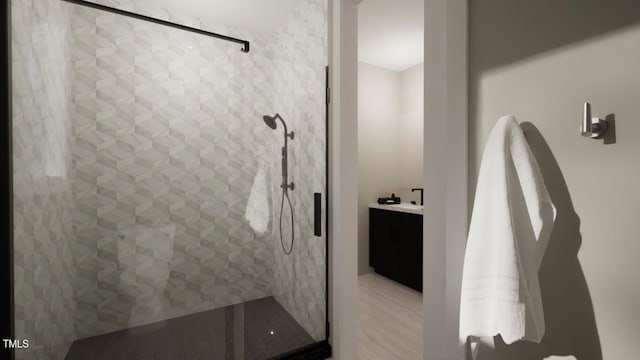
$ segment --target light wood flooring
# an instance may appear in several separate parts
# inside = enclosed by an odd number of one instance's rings
[[[359,330],[358,337],[358,360],[417,360],[422,359],[423,348],[422,303],[422,294],[375,273],[359,276],[358,281]]]

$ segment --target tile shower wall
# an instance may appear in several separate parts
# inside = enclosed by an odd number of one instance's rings
[[[251,54],[242,53],[238,45],[80,7],[73,7],[74,108],[73,119],[76,141],[73,151],[73,160],[77,175],[72,183],[76,204],[74,221],[77,238],[74,254],[79,271],[76,285],[78,307],[76,322],[79,337],[85,337],[272,295],[274,256],[271,236],[256,236],[244,219],[245,207],[258,164],[271,154],[264,144],[273,142],[273,132],[262,123],[261,115],[272,112],[273,85],[269,75],[273,65],[267,41],[262,37],[225,28],[207,29],[250,39],[252,43]],[[170,18],[163,11],[129,8],[162,18],[206,29],[206,25],[189,18]]]
[[[211,27],[192,18],[170,16],[165,11],[135,7],[131,0],[97,2],[251,40],[253,50],[248,54],[240,53],[239,46],[51,0],[19,0],[14,0],[14,128],[16,243],[16,329],[37,344],[36,351],[19,353],[24,358],[62,359],[71,340],[272,295],[318,340],[324,339],[325,301],[325,240],[313,236],[313,192],[325,192],[324,68],[326,64],[326,1],[301,1],[297,11],[276,35],[268,37],[224,27]],[[278,234],[281,128],[274,132],[263,124],[261,116],[280,112],[296,135],[290,149],[290,175],[297,188],[291,193],[295,214],[296,241],[292,256],[283,255]],[[262,163],[267,165],[273,213],[270,232],[263,236],[254,235],[243,216],[254,176]],[[288,214],[284,214],[285,241],[288,245]]]
[[[30,349],[17,351],[16,359],[63,359],[76,335],[74,328],[74,316],[76,305],[73,294],[74,269],[71,248],[74,241],[72,222],[73,202],[71,190],[71,170],[70,145],[73,141],[70,116],[71,64],[68,59],[69,49],[69,17],[58,0],[13,0],[11,6],[12,16],[13,130],[14,216],[15,326],[16,338],[30,340]]]
[[[326,180],[325,175],[326,156],[325,151],[325,68],[328,63],[327,26],[327,2],[323,0],[304,0],[300,4],[285,25],[277,34],[274,46],[275,75],[274,82],[276,90],[275,107],[289,124],[289,128],[295,132],[295,139],[290,142],[290,180],[295,183],[296,189],[290,192],[294,210],[295,241],[292,254],[288,256],[282,252],[279,230],[274,226],[274,253],[275,257],[274,280],[275,297],[317,341],[325,339],[325,282],[326,276],[325,237],[314,237],[314,228],[314,192],[322,193],[324,202]],[[290,214],[285,206],[283,227],[284,241],[287,249],[290,243]],[[280,198],[278,194],[274,199],[274,220],[279,220]],[[322,235],[326,234],[324,212],[322,218],[323,230]],[[277,136],[280,143],[282,134],[278,132]],[[274,192],[279,194],[279,188]]]

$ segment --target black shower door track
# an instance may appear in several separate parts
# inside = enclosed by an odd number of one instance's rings
[[[81,0],[60,0],[62,1],[74,4],[88,7],[112,13],[137,19],[162,25],[211,37],[231,42],[237,43],[242,45],[241,51],[247,53],[250,51],[250,43],[249,41],[220,34],[172,22],[136,13],[107,6],[89,1]]]

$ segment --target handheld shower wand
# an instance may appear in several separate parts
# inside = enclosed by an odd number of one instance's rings
[[[263,116],[263,120],[270,128],[275,130],[277,126],[276,118],[282,122],[284,129],[284,145],[281,150],[282,152],[282,183],[280,187],[282,188],[282,195],[279,225],[281,245],[284,252],[287,255],[291,254],[293,247],[295,235],[294,232],[294,213],[288,191],[290,190],[294,190],[294,182],[288,183],[288,139],[294,139],[294,132],[288,132],[287,125],[280,115],[277,113],[273,116],[269,116],[267,115]],[[291,212],[291,243],[288,251],[284,245],[282,229],[282,218],[284,207],[284,200],[286,196]]]

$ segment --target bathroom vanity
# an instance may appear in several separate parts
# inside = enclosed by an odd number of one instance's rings
[[[422,271],[423,225],[422,206],[409,204],[382,205],[371,203],[369,207],[369,244],[370,248],[369,259],[369,265],[374,268],[375,272],[418,291],[422,291]]]

